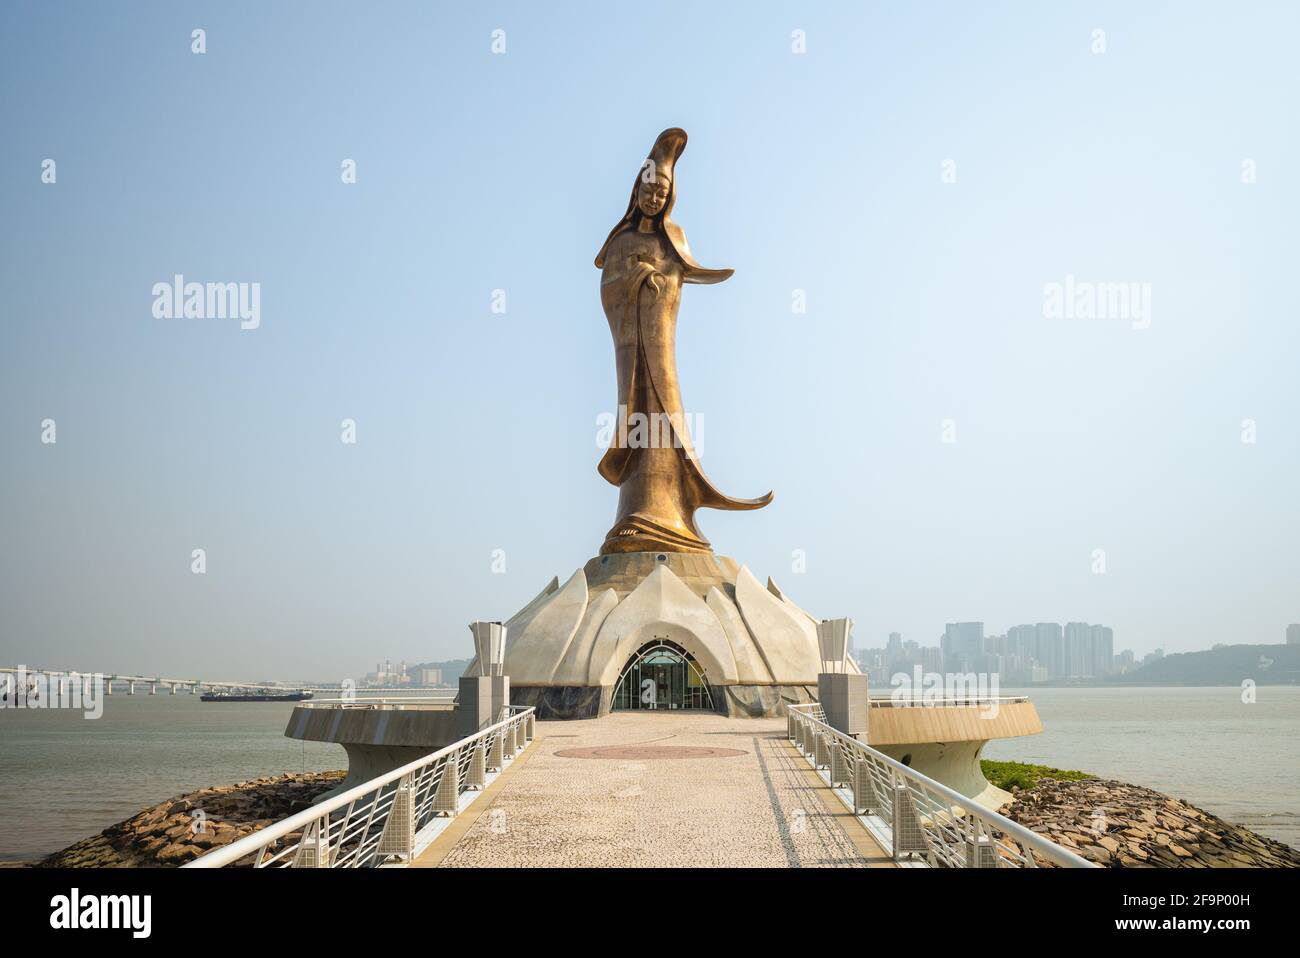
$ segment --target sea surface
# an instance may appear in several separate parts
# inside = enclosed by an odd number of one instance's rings
[[[284,773],[344,768],[347,760],[340,745],[294,741],[282,735],[293,707],[290,703],[202,703],[193,695],[118,695],[106,700],[103,717],[89,722],[72,711],[0,709],[0,860],[27,860],[47,855],[163,800],[196,789]],[[1239,688],[1029,689],[1046,729],[1042,735],[990,742],[985,757],[1026,761],[1082,770],[1155,788],[1300,848],[1300,687],[1259,687],[1255,704],[1243,704]]]
[[[53,709],[0,709],[0,861],[40,858],[126,819],[149,806],[190,791],[284,773],[344,769],[348,763],[343,748],[335,744],[292,740],[283,735],[293,708],[293,703],[204,703],[188,693],[128,696],[120,689],[105,700],[102,717],[87,721],[80,711]]]
[[[1258,686],[1253,704],[1244,702],[1240,687],[1200,688],[1080,688],[1002,689],[1002,694],[1029,694],[1045,727],[1041,735],[991,741],[984,751],[984,758],[1030,762],[1083,771],[1153,788],[1294,847],[1300,847],[1300,686]]]

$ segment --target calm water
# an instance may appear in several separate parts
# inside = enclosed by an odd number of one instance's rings
[[[1240,688],[1027,689],[1045,726],[1041,735],[990,742],[984,757],[1032,762],[1085,771],[1154,788],[1295,847],[1300,847],[1300,686],[1258,687],[1254,704],[1242,704]]]
[[[119,692],[106,700],[102,718],[88,721],[74,711],[0,709],[0,860],[28,859],[48,854],[138,813],[143,808],[187,791],[270,775],[346,768],[347,760],[341,745],[290,740],[283,735],[293,703],[203,703],[192,695],[127,696]]]
[[[145,807],[189,790],[274,774],[342,768],[347,763],[341,746],[293,741],[282,736],[292,704],[205,704],[190,696],[118,696],[107,701],[103,718],[88,722],[75,712],[0,710],[0,859],[27,859],[47,854],[133,815]],[[1259,688],[1257,704],[1242,705],[1238,689],[1044,689],[1031,692],[1046,728],[1042,735],[990,743],[986,757],[1027,761],[1080,769],[1157,788],[1287,843],[1300,847],[1300,688]]]

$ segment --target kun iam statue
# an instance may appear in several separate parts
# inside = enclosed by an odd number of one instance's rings
[[[675,356],[675,335],[682,284],[715,284],[730,278],[733,269],[706,269],[693,259],[683,230],[669,218],[677,195],[675,165],[687,143],[686,131],[673,127],[660,134],[635,180],[626,213],[609,234],[594,262],[601,271],[601,301],[613,338],[616,356],[619,422],[609,448],[597,467],[602,477],[620,489],[618,516],[601,549],[601,554],[658,551],[708,554],[713,550],[696,525],[695,511],[703,507],[728,510],[755,510],[770,503],[772,492],[755,499],[732,498],[719,491],[704,474],[686,427]],[[639,428],[648,421],[652,429]]]

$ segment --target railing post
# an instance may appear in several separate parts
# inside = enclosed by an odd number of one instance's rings
[[[892,835],[892,854],[896,861],[911,852],[923,852],[927,850],[921,823],[916,813],[913,798],[906,782],[899,781],[894,784]]]
[[[815,733],[814,740],[814,747],[813,760],[814,768],[818,769],[829,766],[830,762],[830,751],[828,745],[830,736],[827,733]]]
[[[292,864],[294,868],[331,868],[331,853],[327,837],[323,837],[323,832],[327,832],[328,816],[323,821],[318,820],[305,831]],[[323,830],[322,824],[327,825]]]
[[[833,788],[851,783],[851,777],[841,743],[833,740],[830,744],[830,783]]]
[[[450,817],[454,817],[458,810],[460,790],[459,757],[461,751],[457,749],[445,757],[440,780],[434,798],[432,811],[436,814],[445,814]]]
[[[868,814],[876,811],[879,804],[875,791],[872,775],[871,762],[865,759],[858,759],[853,762],[853,798],[855,814]]]
[[[414,792],[409,777],[403,777],[395,790],[376,852],[379,857],[394,855],[409,861],[413,853],[415,831]],[[377,803],[381,797],[377,792],[373,801]]]
[[[486,750],[481,740],[473,746],[466,777],[465,788],[482,789],[486,783]]]
[[[984,834],[972,834],[967,836],[965,843],[965,868],[988,868],[997,867],[997,860],[993,844],[988,835]]]
[[[535,711],[530,711],[527,715],[526,721],[527,737],[529,741],[535,740],[536,734],[536,715]]]
[[[787,737],[790,741],[794,741],[796,737],[795,717],[793,712],[787,709]]]
[[[492,744],[486,759],[486,763],[487,769],[498,772],[502,770],[504,766],[504,733],[499,729],[492,737],[493,739]]]

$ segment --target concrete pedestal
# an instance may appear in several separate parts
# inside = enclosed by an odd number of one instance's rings
[[[596,717],[609,712],[620,677],[643,650],[665,642],[684,652],[709,688],[714,709],[729,715],[778,716],[789,703],[811,701],[821,665],[815,620],[787,598],[770,578],[765,587],[749,569],[724,556],[668,552],[629,552],[594,557],[562,584],[556,579],[505,624],[504,672],[509,675],[515,703],[537,706],[539,719]],[[467,670],[471,676],[480,671],[477,661]],[[858,670],[850,659],[848,671]]]
[[[318,797],[319,801],[418,759],[456,740],[456,713],[448,702],[396,707],[321,707],[307,704],[296,706],[285,729],[285,736],[293,739],[341,744],[348,756],[348,775],[341,785]]]
[[[510,681],[508,676],[462,676],[459,681],[459,697],[456,711],[458,737],[462,738],[473,734],[501,720],[503,709],[510,704]]]
[[[866,740],[869,707],[868,698],[868,678],[865,674],[847,673],[822,673],[818,675],[818,699],[825,711],[827,724],[848,735]]]

